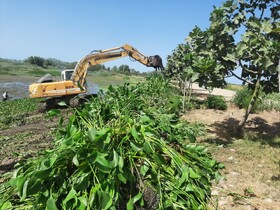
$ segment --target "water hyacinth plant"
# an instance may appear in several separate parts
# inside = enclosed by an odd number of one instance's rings
[[[114,88],[110,87],[105,95],[92,99],[81,108],[76,109],[68,121],[61,119],[59,125],[54,149],[47,151],[41,156],[18,165],[9,182],[4,183],[1,187],[0,209],[11,208],[26,209],[129,209],[207,209],[206,203],[210,193],[211,179],[218,176],[218,169],[219,165],[206,151],[204,147],[188,144],[195,141],[197,134],[201,133],[201,128],[187,123],[179,118],[180,106],[180,97],[161,76],[153,76],[145,82],[132,86],[128,84]]]

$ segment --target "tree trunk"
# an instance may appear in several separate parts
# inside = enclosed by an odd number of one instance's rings
[[[280,59],[279,57],[278,66],[278,82],[279,94],[280,92]]]
[[[258,77],[255,86],[254,91],[249,104],[243,117],[239,123],[237,130],[238,133],[237,133],[239,137],[243,137],[244,135],[244,130],[245,124],[258,98],[258,97],[260,90],[260,84],[261,74],[258,74]]]

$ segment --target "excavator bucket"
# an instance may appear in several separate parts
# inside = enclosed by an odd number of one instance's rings
[[[157,70],[163,70],[164,68],[163,66],[161,57],[158,55],[154,55],[156,56],[150,56],[148,57],[149,65],[149,66],[153,67]]]

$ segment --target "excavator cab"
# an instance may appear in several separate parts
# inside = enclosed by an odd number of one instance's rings
[[[158,55],[154,55],[156,56],[149,56],[148,59],[148,66],[154,67],[156,70],[164,70],[164,67],[163,66],[161,57]]]

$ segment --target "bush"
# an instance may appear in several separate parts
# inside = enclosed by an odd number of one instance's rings
[[[247,108],[250,102],[251,98],[253,94],[253,90],[249,89],[247,88],[249,87],[244,87],[244,88],[236,92],[236,94],[233,100],[233,104],[237,106],[240,109],[244,108],[245,109]],[[260,109],[258,108],[260,105],[262,100],[258,99],[255,104],[251,111],[251,113],[255,113],[255,112]],[[262,93],[259,94],[262,95]]]
[[[225,110],[227,109],[227,105],[225,101],[225,98],[222,96],[210,95],[210,97],[209,95],[205,101],[205,104],[206,108],[212,109]]]
[[[280,94],[278,93],[270,93],[272,94],[265,95],[262,99],[262,103],[259,104],[258,109],[264,111],[264,110],[268,111],[273,110],[280,111]]]
[[[203,105],[204,101],[201,100],[197,98],[192,96],[190,100],[185,102],[185,109],[188,110],[200,109]]]

